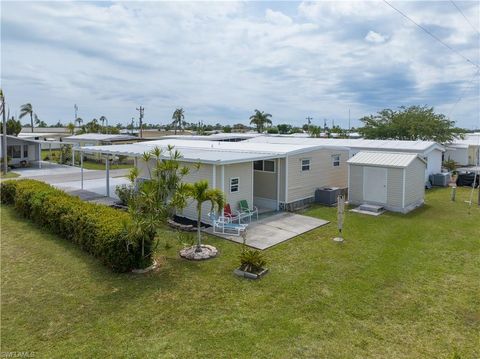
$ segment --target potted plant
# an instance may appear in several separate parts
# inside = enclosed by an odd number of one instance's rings
[[[252,249],[247,247],[245,243],[246,241],[246,232],[244,232],[243,237],[243,243],[242,250],[239,257],[240,263],[240,267],[234,270],[234,274],[238,276],[250,279],[258,279],[264,276],[268,272],[268,268],[265,267],[267,263],[265,259],[263,254],[258,250]]]

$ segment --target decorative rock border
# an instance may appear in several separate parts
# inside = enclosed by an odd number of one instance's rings
[[[218,254],[218,250],[214,247],[210,245],[201,245],[201,251],[197,251],[197,247],[198,246],[194,245],[193,246],[182,249],[179,253],[181,257],[190,260],[204,260],[216,257]]]
[[[255,279],[253,280],[259,279],[268,273],[268,268],[266,268],[261,271],[262,272],[256,273],[252,273],[240,270],[241,269],[235,269],[233,273],[238,276],[241,277],[243,277],[249,279]]]
[[[143,274],[152,271],[158,267],[158,265],[157,261],[153,261],[155,262],[150,266],[146,268],[142,269],[132,269],[132,273],[137,274]]]
[[[193,232],[197,230],[197,227],[195,227],[192,225],[186,225],[178,223],[171,219],[168,219],[167,222],[169,226],[175,229],[180,230]],[[203,229],[203,227],[200,228]]]

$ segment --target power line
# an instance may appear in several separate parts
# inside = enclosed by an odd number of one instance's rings
[[[443,45],[450,50],[460,56],[469,63],[477,68],[480,68],[480,66],[462,54],[458,51],[454,49],[439,38],[427,29],[421,25],[416,22],[400,10],[392,5],[387,0],[383,0],[386,4],[403,16],[432,37]]]
[[[458,104],[463,98],[467,92],[469,90],[472,88],[471,84],[480,73],[480,70],[478,70],[471,79],[466,86],[457,100],[447,114],[447,117],[451,117],[450,116],[455,108]]]
[[[472,29],[480,35],[480,31],[473,25],[463,12],[455,3],[453,0],[450,0],[450,1],[452,4],[464,18],[468,24],[472,27]]]

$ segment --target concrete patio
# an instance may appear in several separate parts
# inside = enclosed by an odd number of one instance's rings
[[[281,212],[260,219],[249,224],[247,231],[246,244],[251,247],[262,250],[266,249],[302,234],[319,227],[326,225],[329,221],[319,219],[288,212]],[[207,233],[226,239],[239,243],[243,242],[242,237],[213,233],[213,226],[203,230]]]

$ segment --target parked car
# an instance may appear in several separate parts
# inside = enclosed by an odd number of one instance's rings
[[[464,173],[458,174],[457,180],[456,182],[457,186],[465,186],[472,187],[475,181],[475,188],[479,187],[480,175],[477,175],[473,172],[468,172]],[[476,175],[476,180],[475,178]]]

